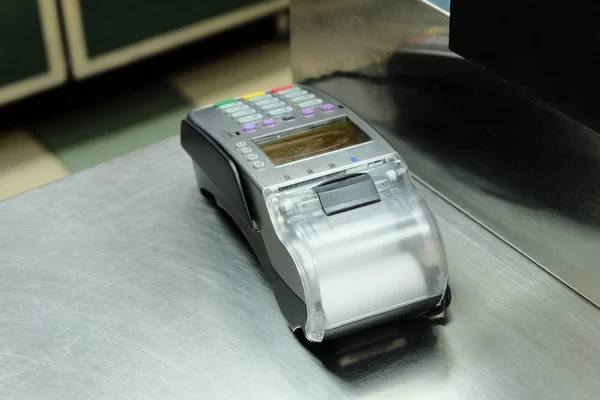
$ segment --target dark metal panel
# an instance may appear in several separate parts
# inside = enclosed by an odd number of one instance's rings
[[[450,48],[467,59],[479,64],[562,112],[600,132],[600,33],[600,3],[596,0],[573,0],[567,3],[559,1],[518,0],[452,0],[452,8]]]

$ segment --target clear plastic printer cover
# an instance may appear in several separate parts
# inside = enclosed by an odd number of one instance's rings
[[[325,214],[316,193],[309,186],[268,195],[266,201],[276,233],[291,255],[298,268],[304,287],[307,311],[306,337],[314,341],[322,341],[325,332],[384,312],[396,310],[413,303],[444,294],[447,284],[448,274],[444,251],[436,224],[423,200],[413,185],[405,165],[399,160],[365,171],[372,177],[380,197],[380,202],[331,216]]]

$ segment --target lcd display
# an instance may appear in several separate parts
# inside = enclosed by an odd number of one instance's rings
[[[275,165],[282,165],[356,145],[371,141],[370,137],[351,121],[347,119],[341,120],[314,127],[308,130],[301,131],[282,136],[278,136],[272,139],[268,138],[263,141],[258,141],[256,143]]]

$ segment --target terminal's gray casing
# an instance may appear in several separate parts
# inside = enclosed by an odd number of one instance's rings
[[[251,135],[240,134],[241,127],[217,108],[209,107],[193,110],[183,122],[181,134],[182,145],[191,156],[200,188],[233,219],[253,249],[273,289],[282,312],[292,329],[302,328],[308,340],[317,342],[395,318],[412,317],[443,311],[448,304],[448,273],[442,241],[433,217],[414,186],[404,162],[391,146],[365,121],[324,94],[308,88],[300,87],[337,106],[332,113],[320,113],[310,120],[299,117],[290,123],[279,121],[277,128],[269,130],[260,127]],[[348,118],[373,139],[366,143],[281,166],[274,166],[254,142],[255,138],[283,134],[341,118]],[[256,171],[236,144],[242,142],[260,156],[267,167]],[[274,131],[283,125],[284,130]]]

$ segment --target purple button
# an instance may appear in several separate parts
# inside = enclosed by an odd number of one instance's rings
[[[335,108],[334,104],[326,104],[321,107],[321,110],[327,112],[327,111],[331,111]]]
[[[270,118],[269,119],[265,119],[263,122],[263,126],[267,127],[272,126],[276,124],[276,121],[274,119]]]
[[[301,115],[307,117],[315,115],[315,110],[312,108],[308,108],[310,109],[306,109],[302,110],[302,111]]]
[[[251,132],[255,130],[256,130],[256,125],[254,123],[250,123],[245,125],[244,124],[243,131],[246,132]]]

